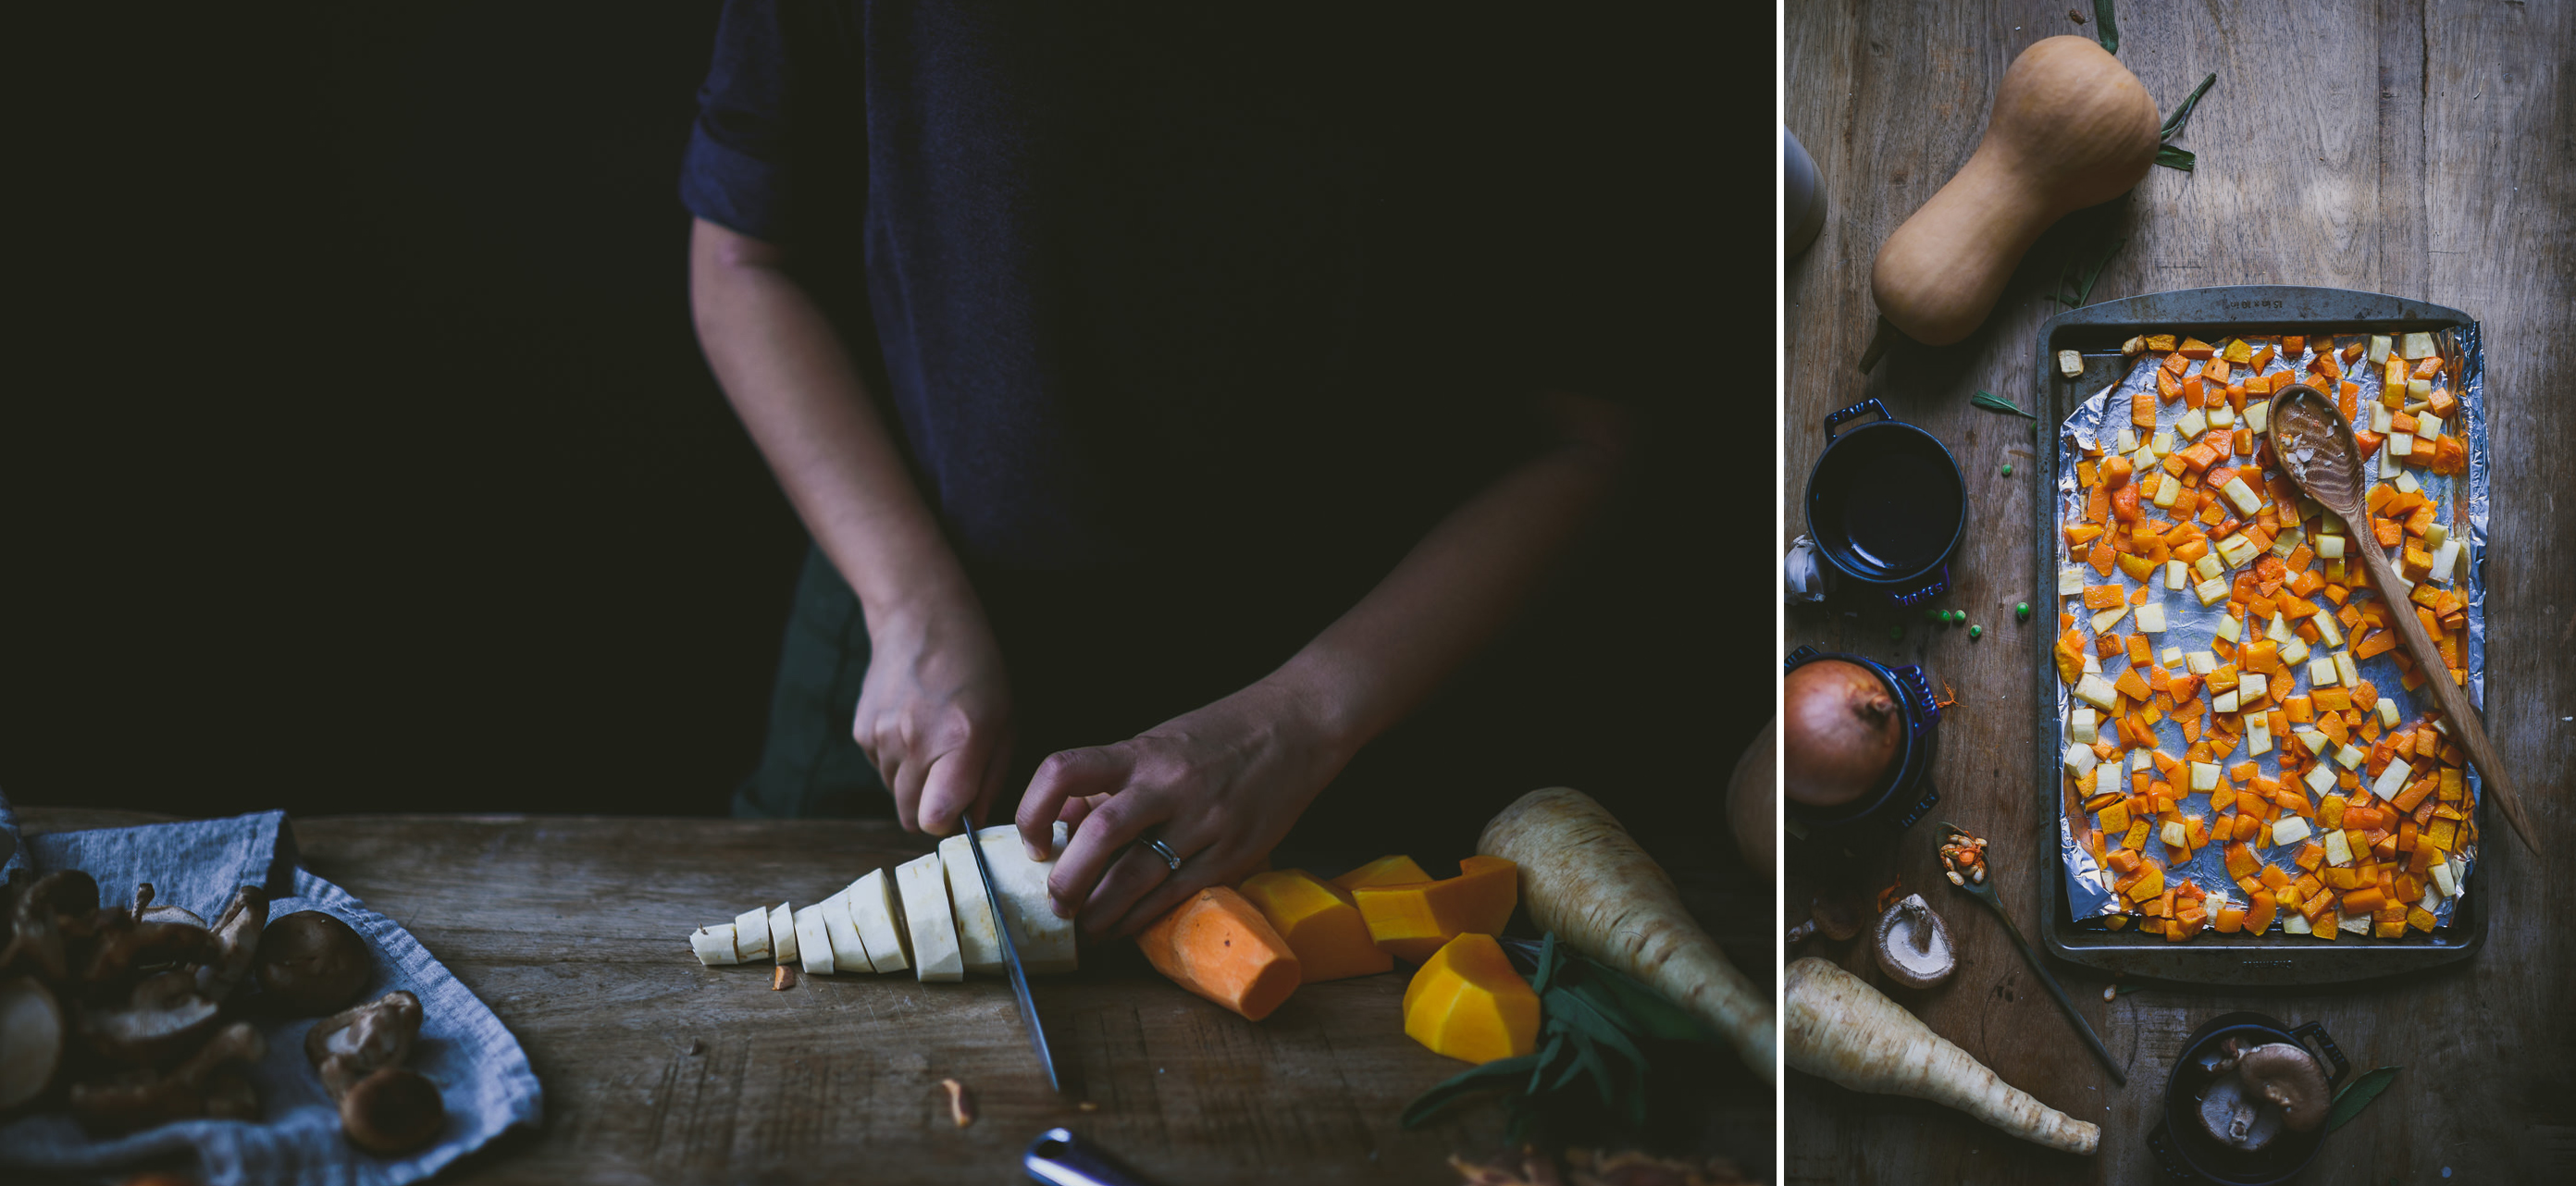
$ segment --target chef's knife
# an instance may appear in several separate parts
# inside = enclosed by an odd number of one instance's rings
[[[1042,1067],[1051,1090],[1062,1092],[1058,1072],[1033,1000],[1025,967],[1016,947],[1009,918],[999,897],[989,864],[971,819],[962,815],[959,822],[969,840],[967,847],[970,851],[994,921],[1007,972],[1028,1037]]]

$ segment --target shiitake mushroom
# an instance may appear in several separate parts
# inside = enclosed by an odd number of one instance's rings
[[[324,912],[307,910],[291,914],[270,923],[260,943],[257,975],[264,997],[284,1011],[300,1016],[324,1015],[345,1008],[363,992],[373,974],[373,960],[365,940],[339,918]]]

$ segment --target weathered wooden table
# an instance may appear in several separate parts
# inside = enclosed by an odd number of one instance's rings
[[[1400,1032],[1401,973],[1305,986],[1265,1022],[1250,1024],[1171,985],[1126,945],[1087,950],[1082,973],[1038,980],[1034,990],[1067,1083],[1063,1097],[1048,1093],[1003,980],[922,985],[908,975],[807,977],[794,989],[771,991],[769,967],[703,968],[687,952],[687,932],[766,901],[819,899],[868,869],[896,864],[930,848],[886,822],[582,817],[360,816],[294,820],[305,865],[404,925],[492,1008],[524,1045],[546,1094],[543,1127],[507,1136],[440,1179],[459,1183],[796,1182],[1011,1182],[1024,1147],[1046,1128],[1065,1125],[1159,1183],[1456,1181],[1446,1158],[1502,1151],[1499,1107],[1458,1109],[1441,1125],[1406,1133],[1395,1122],[1407,1101],[1466,1065],[1431,1053]],[[1705,1145],[1750,1167],[1772,1162],[1771,1091],[1748,1083],[1713,1101]],[[1763,912],[1739,892],[1679,870],[1686,894],[1709,919],[1738,919],[1739,957],[1757,967],[1770,948]],[[39,807],[22,812],[31,832],[121,825],[167,817]],[[967,1083],[981,1111],[971,1128],[953,1125],[941,1079]]]
[[[2576,5],[2534,3],[2120,5],[2121,57],[2167,114],[2207,72],[2218,77],[2179,143],[2199,154],[2195,173],[2158,168],[2128,197],[2069,217],[2031,250],[1984,329],[1951,348],[1896,347],[1865,380],[1854,366],[1875,325],[1869,270],[1880,242],[1962,165],[1981,134],[1995,84],[2018,51],[2044,36],[2095,31],[2069,19],[2070,0],[1987,4],[1809,3],[1787,9],[1784,118],[1818,162],[1830,206],[1825,232],[1786,269],[1786,533],[1805,530],[1798,498],[1828,411],[1874,396],[1950,445],[1969,481],[1972,521],[1941,607],[1966,609],[1984,639],[1852,595],[1790,613],[1787,640],[1924,666],[1960,700],[1943,721],[1934,815],[1993,836],[2004,898],[2035,942],[2050,812],[2029,783],[2032,648],[2045,646],[2049,615],[2016,625],[2012,605],[2051,601],[2031,588],[2028,422],[1971,408],[1979,388],[2031,404],[2033,341],[2063,267],[2122,241],[2090,299],[2234,283],[2311,284],[2398,293],[2466,309],[2484,321],[2494,482],[2487,727],[2521,782],[2552,869],[2493,825],[2474,892],[2490,895],[2493,929],[2473,961],[2439,973],[2325,990],[2253,992],[2151,986],[2104,1003],[2100,978],[2057,969],[2129,1075],[2119,1089],[2077,1041],[1991,917],[1941,882],[1928,823],[1900,842],[1883,871],[1936,902],[1962,940],[1961,972],[1938,990],[1891,994],[2014,1084],[2105,1131],[2092,1160],[2038,1150],[1934,1105],[1861,1095],[1793,1074],[1786,1096],[1789,1183],[2144,1182],[2157,1178],[2145,1141],[2176,1048],[2201,1021],[2238,1008],[2327,1023],[2357,1068],[2405,1068],[2361,1121],[2333,1136],[2303,1181],[2576,1181],[2576,1126],[2566,1110],[2576,1027],[2561,998],[2576,963],[2569,769],[2575,768],[2576,502],[2557,508],[2576,449],[2576,394],[2565,362],[2576,332]],[[1857,945],[1809,944],[1805,954],[1825,954],[1885,985]]]

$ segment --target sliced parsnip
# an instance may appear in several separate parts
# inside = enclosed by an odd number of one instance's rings
[[[799,962],[800,953],[791,903],[783,902],[767,911],[767,920],[771,953],[777,963],[790,964]]]
[[[794,912],[793,921],[802,968],[809,974],[826,975],[833,974],[837,967],[836,955],[825,929],[825,918],[820,906],[808,906]]]
[[[722,924],[712,927],[701,927],[691,935],[692,951],[705,966],[733,965],[741,962],[735,939],[736,927],[732,924]]]
[[[819,905],[827,941],[837,971],[853,973],[874,971],[873,961],[852,919],[847,889],[829,898]]]
[[[843,892],[854,926],[865,945],[872,967],[880,974],[910,969],[909,944],[903,930],[905,921],[902,909],[894,897],[893,880],[886,869],[877,869],[852,882]]]
[[[736,943],[739,961],[746,962],[772,957],[771,934],[768,923],[768,912],[766,908],[754,908],[739,915],[735,921]]]
[[[933,852],[898,866],[893,880],[903,906],[903,915],[910,933],[912,961],[919,981],[955,981],[963,979],[964,966],[946,878],[939,853]]]
[[[1003,911],[1010,920],[1024,966],[1032,974],[1075,971],[1078,965],[1072,921],[1054,915],[1046,886],[1053,867],[1054,857],[1042,862],[1029,861],[1015,826],[1002,825],[981,829],[975,834],[990,868]],[[956,909],[962,955],[968,973],[1002,974],[1004,964],[991,913],[984,908],[984,893],[962,836],[945,839],[940,847]],[[1050,852],[1061,854],[1070,832],[1060,820],[1055,826]]]

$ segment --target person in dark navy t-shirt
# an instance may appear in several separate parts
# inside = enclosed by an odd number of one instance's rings
[[[1172,10],[1149,19],[1124,6],[737,2],[728,3],[684,166],[694,319],[711,368],[812,536],[761,770],[735,797],[742,815],[849,814],[882,788],[903,826],[940,835],[984,812],[1034,758],[1015,821],[1034,844],[1061,818],[1076,826],[1049,888],[1090,934],[1129,934],[1201,887],[1236,877],[1269,854],[1360,749],[1406,718],[1522,612],[1619,487],[1632,432],[1629,409],[1586,387],[1545,300],[1547,221],[1507,151],[1510,108],[1457,90],[1499,85],[1437,26],[1334,29],[1302,12]]]

